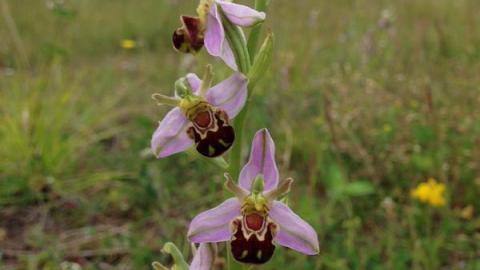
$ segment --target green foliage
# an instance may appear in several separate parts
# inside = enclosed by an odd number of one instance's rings
[[[261,269],[357,269],[479,269],[480,187],[480,118],[480,53],[479,2],[473,0],[379,1],[328,1],[271,1],[266,24],[276,34],[271,66],[258,81],[247,118],[245,141],[250,141],[254,131],[267,126],[275,139],[281,175],[295,180],[288,204],[318,230],[321,246],[321,255],[307,257],[279,247],[272,261]],[[185,236],[190,217],[224,200],[222,160],[214,164],[186,153],[156,161],[148,152],[150,136],[167,108],[157,106],[149,97],[155,92],[172,95],[175,80],[194,68],[200,75],[208,57],[204,51],[193,57],[176,54],[168,41],[179,24],[178,14],[194,14],[195,5],[190,1],[125,0],[119,1],[66,1],[0,0],[0,225],[0,269],[68,269],[80,265],[85,269],[148,269],[154,260],[171,266],[170,258],[159,251],[167,241],[176,242],[182,254],[188,255],[190,248]],[[448,205],[437,210],[414,202],[409,191],[430,176],[447,185]],[[123,50],[120,45],[122,39],[134,39],[138,45],[134,50]],[[219,63],[214,69],[218,80],[231,72]],[[249,50],[254,50],[258,40],[249,40]],[[243,148],[244,158],[250,150]],[[474,208],[470,215],[467,206]]]
[[[366,181],[361,181],[347,182],[347,181],[337,166],[330,166],[329,169],[327,184],[328,193],[333,200],[345,200],[349,197],[361,196],[368,195],[374,192],[374,188],[370,182]]]

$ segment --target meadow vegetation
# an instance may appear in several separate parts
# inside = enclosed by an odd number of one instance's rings
[[[271,262],[259,269],[480,269],[480,15],[480,2],[475,0],[426,0],[422,1],[348,0],[331,1],[307,0],[271,0],[265,29],[275,32],[275,49],[272,66],[256,87],[248,117],[246,139],[250,141],[255,131],[267,126],[275,140],[281,175],[296,179],[289,200],[290,206],[316,229],[320,242],[320,256],[307,257],[286,249],[278,249]],[[159,161],[149,152],[150,137],[168,107],[158,107],[150,97],[154,91],[171,96],[175,80],[193,69],[200,75],[209,58],[204,51],[193,57],[175,53],[170,42],[172,31],[180,25],[179,14],[194,14],[197,1],[157,0],[82,1],[64,0],[0,0],[0,269],[71,269],[67,262],[77,263],[84,269],[149,269],[152,261],[157,260],[167,264],[170,258],[159,251],[166,241],[175,242],[186,255],[190,249],[186,236],[187,226],[195,215],[218,204],[228,195],[223,189],[223,171],[211,163],[183,153]],[[445,204],[435,205],[424,204],[411,196],[413,188],[432,177],[445,186]],[[231,72],[218,61],[214,67],[216,81],[225,78]],[[122,40],[135,40],[134,46],[122,48]],[[250,149],[244,149],[245,159]]]

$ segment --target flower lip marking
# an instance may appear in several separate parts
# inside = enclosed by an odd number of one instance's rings
[[[204,128],[208,128],[212,123],[211,113],[208,111],[201,111],[203,112],[199,112],[195,117],[194,122],[200,127]]]
[[[214,124],[214,110],[218,110],[206,101],[197,97],[190,96],[183,99],[180,105],[185,114],[186,118],[190,120],[198,130],[201,133],[205,136],[204,132],[208,129],[212,129]]]
[[[278,226],[268,218],[264,218],[257,214],[256,214],[251,214],[245,217],[239,217],[233,220],[231,224],[232,232],[233,235],[230,244],[233,257],[239,262],[251,264],[263,264],[270,260],[274,253],[275,247],[273,240],[276,234]],[[252,215],[256,215],[257,220],[255,222],[262,221],[259,224],[255,223],[255,226],[260,226],[260,231],[252,233],[248,233],[249,229],[247,222],[248,217]]]
[[[256,213],[252,213],[244,216],[245,222],[248,228],[254,231],[258,231],[263,228],[264,222],[264,217]]]
[[[184,112],[187,119],[191,121],[190,127],[186,130],[188,135],[194,141],[198,152],[207,157],[216,157],[222,154],[232,146],[235,138],[233,127],[229,124],[229,118],[226,112],[209,104],[208,102],[195,96],[188,96],[182,100],[180,106]]]
[[[233,236],[231,240],[232,254],[236,260],[244,263],[257,264],[262,264],[270,260],[274,253],[275,247],[273,240],[276,236],[278,225],[268,217],[268,213],[270,208],[269,202],[263,195],[263,177],[259,175],[252,185],[252,191],[250,195],[246,196],[240,195],[239,199],[243,199],[241,210],[241,215],[232,221],[231,228]]]

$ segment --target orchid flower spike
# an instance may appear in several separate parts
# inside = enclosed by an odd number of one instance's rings
[[[227,174],[226,188],[236,195],[216,207],[201,213],[193,219],[189,227],[188,236],[193,243],[210,243],[230,241],[231,249],[234,258],[241,262],[251,264],[262,264],[268,261],[273,255],[276,244],[287,247],[308,255],[314,255],[319,253],[319,246],[317,234],[311,226],[297,215],[286,205],[278,200],[288,193],[293,180],[287,179],[279,183],[279,175],[274,156],[275,152],[274,143],[267,129],[263,129],[257,132],[253,140],[249,161],[240,172],[239,185],[235,184]]]
[[[211,66],[207,66],[207,70],[202,82],[197,75],[191,73],[176,82],[176,97],[170,97],[159,94],[151,96],[159,103],[174,106],[165,116],[154,133],[151,140],[151,147],[153,152],[159,159],[186,150],[195,144],[198,152],[207,157],[216,157],[222,154],[230,148],[234,141],[235,135],[234,130],[230,123],[230,119],[234,118],[241,110],[246,102],[248,79],[242,73],[235,73],[225,80],[210,88],[212,80]]]
[[[266,16],[264,12],[260,12],[247,6],[233,3],[223,0],[201,0],[197,9],[198,17],[185,16],[181,16],[182,26],[173,33],[172,41],[175,48],[179,51],[186,53],[194,53],[200,50],[204,45],[210,55],[221,58],[230,68],[237,70],[235,59],[230,45],[226,38],[225,32],[222,20],[227,19],[233,24],[242,27],[250,27],[255,25],[260,22],[264,21]]]
[[[174,244],[168,241],[164,246],[162,250],[163,252],[171,255],[175,264],[170,268],[167,267],[158,262],[153,262],[152,265],[155,270],[209,270],[213,269],[217,252],[217,248],[215,244],[200,244],[198,250],[194,250],[194,256],[192,261],[190,265],[187,264],[184,259],[182,254]],[[192,244],[193,248],[195,246]]]

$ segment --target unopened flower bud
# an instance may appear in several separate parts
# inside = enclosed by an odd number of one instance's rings
[[[261,47],[248,74],[249,83],[251,87],[256,84],[261,77],[263,77],[271,62],[273,50],[273,34],[269,34],[266,38]]]

